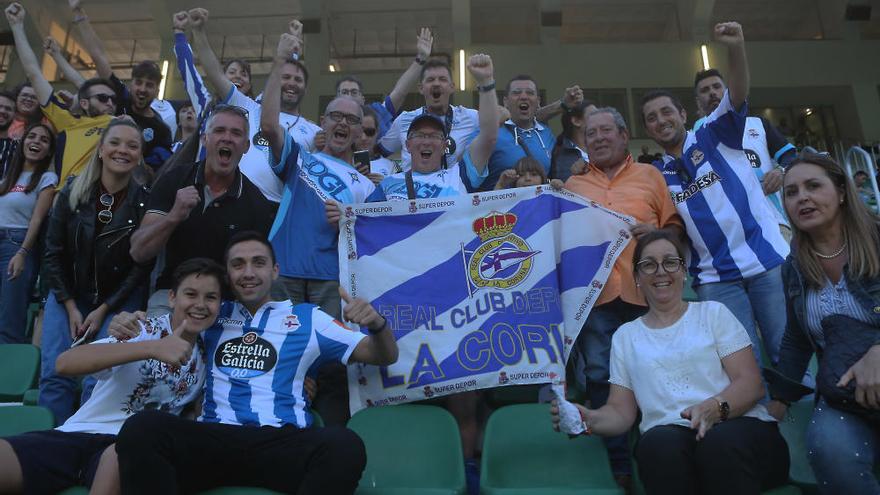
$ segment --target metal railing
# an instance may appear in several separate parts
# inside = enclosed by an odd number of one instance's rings
[[[852,178],[856,172],[863,171],[867,174],[874,194],[875,201],[872,206],[876,213],[880,213],[880,190],[878,186],[875,167],[875,158],[860,146],[852,146],[846,151],[843,161],[848,175]]]

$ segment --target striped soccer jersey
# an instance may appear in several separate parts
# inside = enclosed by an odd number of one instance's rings
[[[279,426],[290,424],[303,428],[310,426],[313,418],[303,387],[305,376],[314,376],[316,369],[325,362],[338,361],[347,364],[351,353],[365,335],[348,329],[314,305],[308,304],[295,305],[290,301],[274,301],[265,304],[252,316],[240,302],[223,302],[217,323],[204,332],[207,374],[203,412],[198,421],[238,425],[263,426]]]
[[[790,250],[779,230],[777,218],[770,203],[766,200],[759,182],[747,160],[743,160],[743,134],[745,129],[747,105],[739,110],[733,108],[729,95],[726,91],[722,101],[698,130],[687,132],[681,159],[666,155],[660,168],[678,212],[684,221],[691,242],[690,273],[697,284],[732,281],[757,275],[782,264]]]

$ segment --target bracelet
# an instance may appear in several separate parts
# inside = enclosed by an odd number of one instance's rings
[[[495,89],[496,88],[496,84],[494,80],[482,86],[477,84],[476,89],[480,92],[487,92]]]
[[[427,59],[421,58],[418,56],[416,56],[414,60],[414,62],[421,66],[423,66],[427,63]]]
[[[30,254],[30,250],[29,249],[24,247],[25,246],[21,246],[18,251],[19,253],[23,252],[25,255],[29,255]]]
[[[560,99],[559,101],[560,103],[560,107],[563,111],[567,113],[571,112],[572,109],[568,107],[565,103],[564,99]]]
[[[388,322],[387,318],[383,317],[384,322],[382,326],[375,330],[371,328],[367,327],[367,331],[372,335],[376,335],[382,332],[387,326],[388,328]]]

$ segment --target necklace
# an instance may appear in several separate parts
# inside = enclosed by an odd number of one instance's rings
[[[825,259],[832,259],[837,257],[842,254],[847,246],[847,242],[844,242],[842,246],[835,252],[833,254],[827,255],[820,253],[817,251],[813,250],[814,254],[820,258]]]

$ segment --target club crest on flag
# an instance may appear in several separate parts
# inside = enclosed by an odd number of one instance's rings
[[[518,220],[516,214],[493,211],[489,215],[476,219],[471,226],[482,242],[474,251],[466,251],[462,245],[462,251],[466,264],[467,273],[472,293],[479,288],[492,287],[507,289],[517,286],[525,280],[531,270],[534,256],[541,252],[532,249],[525,240],[512,232]]]

